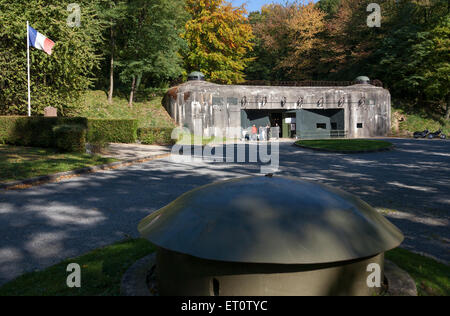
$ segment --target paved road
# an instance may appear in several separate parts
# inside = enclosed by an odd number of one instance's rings
[[[127,236],[138,236],[136,227],[139,221],[148,214],[164,206],[181,194],[201,185],[224,179],[260,173],[260,165],[252,163],[231,164],[207,162],[176,162],[166,159],[146,163],[118,170],[108,171],[21,191],[0,192],[0,285],[25,272],[43,268],[67,258],[77,256],[95,248],[113,243]],[[391,152],[349,155],[319,153],[294,147],[289,143],[280,144],[280,174],[297,176],[305,179],[334,185],[357,195],[375,207],[384,209],[386,214],[406,235],[403,247],[431,255],[443,261],[450,262],[449,244],[450,240],[449,218],[450,202],[450,141],[422,141],[393,139],[398,149]]]

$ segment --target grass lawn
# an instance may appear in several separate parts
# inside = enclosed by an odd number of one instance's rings
[[[405,120],[399,124],[399,134],[403,135],[407,133],[411,134],[417,131],[422,131],[427,129],[431,132],[434,132],[442,128],[442,132],[448,136],[450,136],[450,120],[446,120],[442,118],[439,120],[435,118],[431,118],[425,113],[408,113],[403,110],[392,108],[392,115],[394,118],[394,113],[396,112],[401,115],[405,116]]]
[[[107,247],[98,249],[77,258],[65,260],[65,261],[42,271],[29,273],[22,276],[0,288],[0,296],[116,296],[120,294],[120,286],[121,278],[125,271],[135,262],[155,250],[153,246],[145,240],[141,239],[136,240],[130,239]],[[71,289],[66,286],[66,280],[70,273],[66,272],[66,268],[71,263],[76,263],[80,265],[81,269],[81,288],[75,288]]]
[[[116,97],[113,98],[113,104],[109,104],[108,102],[106,93],[102,91],[88,91],[79,103],[77,112],[71,115],[90,118],[105,119],[137,119],[140,128],[151,127],[175,127],[175,123],[162,105],[162,97],[155,96],[144,102],[135,102],[131,108],[128,105],[128,100],[124,98]]]
[[[322,149],[332,151],[345,151],[349,152],[358,151],[367,151],[378,150],[388,148],[392,146],[390,142],[375,140],[353,139],[329,139],[325,140],[302,140],[297,142],[296,144],[310,148],[317,149]]]
[[[47,149],[26,147],[20,147],[5,145],[0,145],[0,182],[5,182],[19,180],[73,170],[81,168],[110,163],[117,161],[116,159],[93,156],[85,154],[59,153],[55,150],[51,149]]]
[[[408,272],[415,281],[419,296],[450,296],[450,267],[444,264],[437,262],[434,260],[411,252],[400,248],[398,249],[391,251],[386,254],[387,259],[397,264],[402,269]]]
[[[42,271],[28,273],[5,285],[0,288],[0,296],[18,295],[37,296],[108,296],[120,294],[120,284],[123,273],[136,261],[154,251],[153,247],[148,241],[141,239],[130,239],[107,247],[95,250],[87,254],[74,259],[70,259]],[[450,295],[450,267],[425,257],[400,249],[396,249],[387,253],[387,258],[394,262],[409,273],[415,279],[420,295]],[[81,289],[69,289],[66,285],[66,279],[69,274],[66,270],[67,264],[76,263],[81,266]]]

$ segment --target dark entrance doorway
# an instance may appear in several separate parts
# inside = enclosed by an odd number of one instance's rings
[[[276,133],[271,135],[271,137],[278,138],[295,138],[297,134],[297,128],[296,111],[276,110],[262,110],[251,109],[247,110],[241,110],[241,127],[249,132],[251,128],[254,124],[257,128],[261,127],[265,127],[269,125],[272,129],[271,128],[271,133]],[[276,134],[278,129],[278,136]]]
[[[296,138],[297,132],[297,130],[296,111],[289,111],[285,113],[283,113],[283,138]]]
[[[271,127],[279,127],[278,132],[279,130],[279,134],[278,137],[282,137],[282,132],[283,120],[283,116],[281,112],[274,112],[270,113],[270,123]],[[277,136],[272,134],[272,137],[277,137]]]

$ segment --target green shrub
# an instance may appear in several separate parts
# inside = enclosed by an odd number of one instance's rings
[[[139,139],[142,144],[150,145],[154,144],[163,145],[171,145],[175,144],[175,140],[171,139],[173,128],[140,128],[138,132]]]
[[[60,151],[65,152],[84,153],[86,144],[86,127],[79,125],[61,125],[59,126],[55,126],[53,130],[56,140],[56,146]]]
[[[89,141],[90,149],[94,154],[103,154],[104,150],[108,147],[109,142],[107,140],[105,136],[100,133],[95,133],[95,132],[90,135]]]
[[[57,148],[56,139],[53,130],[56,126],[63,125],[79,125],[87,128],[87,118],[73,118],[51,117],[22,117],[4,116],[0,118],[0,143],[22,146],[53,148]]]
[[[7,117],[0,117],[0,143],[3,144],[11,143],[14,138],[13,131],[15,130],[14,128],[17,118],[15,117],[5,118]]]
[[[105,144],[110,142],[113,143],[134,143],[137,141],[137,137],[138,121],[129,119],[123,120],[99,119],[89,119],[88,124],[88,134],[87,139],[89,143]]]

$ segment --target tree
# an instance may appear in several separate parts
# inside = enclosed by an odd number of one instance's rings
[[[249,13],[249,22],[255,35],[252,41],[253,45],[253,49],[247,53],[246,57],[250,60],[245,70],[245,76],[247,80],[265,80],[269,81],[274,80],[283,80],[284,73],[276,68],[280,56],[273,51],[266,49],[263,39],[257,28],[257,26],[262,24],[263,20],[267,17],[262,13],[258,11]]]
[[[278,4],[270,4],[262,7],[260,14],[253,14],[250,21],[255,35],[255,48],[254,61],[250,62],[251,78],[257,80],[263,80],[278,81],[289,80],[290,76],[280,66],[282,60],[286,58],[290,41],[289,34],[286,22],[289,18],[289,11],[286,6]]]
[[[446,112],[445,116],[449,118],[449,78],[450,74],[449,33],[449,17],[448,4],[444,1],[437,0],[432,3],[425,0],[420,0],[412,2],[400,2],[398,6],[391,8],[388,24],[389,30],[374,55],[378,61],[378,65],[373,65],[374,73],[389,86],[394,97],[408,102],[429,112],[439,112],[443,107]]]
[[[382,28],[367,26],[367,18],[369,14],[366,9],[374,1],[368,0],[341,0],[337,12],[327,25],[327,30],[324,39],[327,44],[328,51],[324,51],[323,58],[323,62],[329,70],[330,74],[327,78],[335,80],[352,80],[358,76],[365,74],[371,76],[371,69],[370,65],[377,62],[373,60],[373,54],[379,46],[387,29],[385,24],[386,20],[385,12],[382,10]]]
[[[319,50],[323,43],[319,35],[325,29],[325,25],[324,21],[325,13],[319,9],[311,2],[305,5],[299,4],[294,4],[289,7],[290,19],[286,21],[288,32],[288,36],[291,40],[288,46],[288,53],[285,59],[281,62],[280,67],[290,73],[295,80],[317,79],[317,67],[320,63],[320,59]]]
[[[33,27],[56,42],[52,57],[31,47],[31,70],[32,114],[41,114],[45,106],[54,106],[58,108],[60,113],[64,115],[69,113],[74,108],[74,103],[79,97],[93,82],[92,72],[99,65],[100,57],[95,48],[102,41],[103,22],[97,18],[96,6],[100,4],[98,0],[78,1],[82,8],[82,27],[68,27],[67,22],[68,14],[66,1],[58,0],[53,1],[51,5],[45,5],[39,0],[0,0],[0,114],[25,114],[27,106],[27,76],[26,23],[28,19]]]
[[[418,35],[421,41],[413,47],[414,53],[413,58],[418,64],[421,60],[419,71],[420,79],[420,85],[422,86],[428,101],[434,106],[445,108],[445,119],[450,120],[450,15],[446,14],[437,24],[432,30],[423,32]]]
[[[331,17],[335,15],[337,12],[340,4],[340,0],[320,0],[317,4],[318,8],[327,14],[327,17]]]
[[[316,67],[319,63],[317,52],[322,45],[322,41],[319,35],[325,28],[325,24],[324,20],[325,14],[311,2],[306,4],[296,3],[284,5],[275,4],[264,6],[262,9],[261,15],[254,24],[254,28],[256,36],[259,40],[257,43],[263,48],[257,47],[257,51],[263,51],[265,56],[271,57],[255,61],[254,65],[271,58],[274,63],[272,75],[272,80],[297,80],[312,79],[318,76]]]
[[[246,55],[252,48],[252,42],[253,35],[252,30],[245,15],[247,13],[244,7],[235,7],[223,0],[186,0],[187,10],[191,14],[191,19],[187,22],[183,36],[186,40],[188,44],[188,49],[183,52],[185,67],[188,72],[195,70],[202,71],[210,80],[223,83],[233,83],[242,82],[244,79],[243,71],[250,60]]]
[[[122,27],[123,22],[126,17],[127,2],[123,0],[107,0],[102,3],[99,9],[100,14],[102,15],[102,19],[108,23],[108,28],[104,31],[107,33],[104,37],[110,40],[104,42],[104,55],[109,61],[109,78],[108,101],[111,105],[113,101],[114,85],[114,77],[115,59],[117,47],[116,30],[115,30],[117,26]]]
[[[122,29],[122,34],[118,35],[123,41],[117,66],[120,70],[120,78],[123,83],[131,83],[129,105],[132,106],[136,91],[143,82],[156,86],[182,75],[182,61],[179,51],[186,45],[181,36],[187,17],[184,8],[184,0],[130,0],[127,9],[127,16]]]

